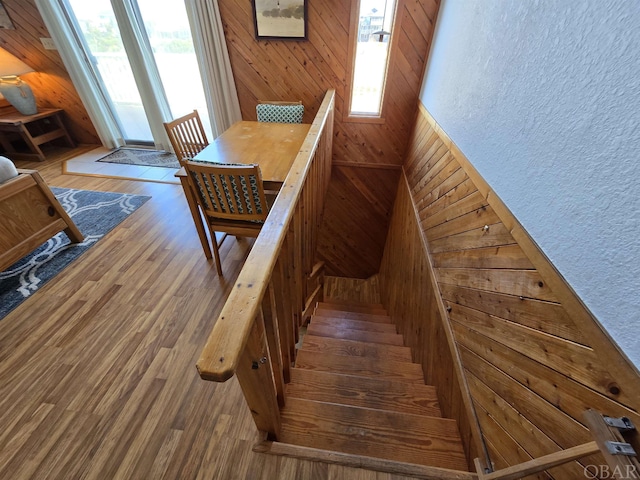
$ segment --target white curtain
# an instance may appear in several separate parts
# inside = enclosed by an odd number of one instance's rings
[[[62,7],[59,2],[50,0],[36,0],[36,4],[48,30],[57,45],[59,53],[74,85],[83,103],[103,145],[108,148],[115,148],[125,145],[116,121],[112,116],[107,101],[104,97],[92,74],[90,65],[78,43],[74,32],[69,23]]]
[[[242,119],[240,109],[236,87],[232,72],[217,0],[185,0],[188,15],[191,27],[193,40],[204,87],[205,94],[214,136],[217,137],[234,123]]]

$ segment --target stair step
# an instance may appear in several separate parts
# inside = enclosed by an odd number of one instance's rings
[[[348,312],[337,310],[332,310],[324,308],[316,308],[313,315],[321,316],[327,318],[341,318],[371,322],[382,323],[392,323],[391,318],[387,315],[379,315],[355,312]]]
[[[365,306],[377,308],[384,309],[384,307],[381,303],[377,302],[355,301],[355,300],[330,297],[325,297],[321,302],[326,303],[339,305],[354,306],[352,305],[359,306]]]
[[[386,310],[382,305],[378,304],[343,304],[322,302],[318,302],[317,308],[327,309],[340,311],[362,313],[367,313],[381,315],[386,315],[388,314]]]
[[[439,406],[435,387],[421,384],[417,384],[367,377],[335,374],[326,372],[293,368],[291,372],[291,381],[286,387],[286,393],[287,399],[294,398],[355,406],[375,409],[435,417],[442,417]]]
[[[451,469],[466,470],[467,466],[455,420],[384,411],[306,400],[291,397],[282,411],[282,428],[279,440],[286,443],[359,455],[365,455],[391,460]]]
[[[297,355],[295,367],[309,370],[329,372],[339,374],[365,376],[391,380],[405,381],[424,385],[424,379],[421,366],[415,363],[394,361],[385,359],[381,360],[367,357],[360,357],[326,354],[319,355],[314,352],[308,352],[301,348]]]
[[[313,315],[311,319],[311,324],[330,326],[338,330],[350,329],[351,330],[361,330],[370,332],[383,333],[397,334],[395,325],[384,323],[376,323],[364,321],[339,318],[329,318]]]
[[[321,354],[327,353],[335,355],[356,356],[363,356],[381,359],[412,362],[411,351],[409,347],[371,343],[317,336],[307,333],[303,338],[302,349],[306,351]]]
[[[404,346],[402,335],[389,333],[384,333],[370,332],[362,330],[344,329],[337,330],[333,326],[321,325],[315,325],[312,321],[307,328],[307,334],[341,339],[375,343],[402,346]]]

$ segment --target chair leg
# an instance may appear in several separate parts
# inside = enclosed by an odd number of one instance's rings
[[[217,270],[219,276],[223,276],[221,265],[221,262],[219,252],[219,246],[215,236],[215,232],[211,230],[212,244]]]
[[[209,231],[211,242],[210,241],[213,252],[213,255],[217,270],[219,276],[223,276],[219,251],[219,248],[222,242],[217,241],[216,233],[209,223],[207,224]],[[226,236],[226,233],[223,237],[223,241]]]
[[[211,259],[212,257],[207,238],[201,213],[196,200],[196,195],[192,190],[185,177],[180,177],[180,179],[194,223],[202,247],[206,258]]]
[[[218,243],[217,241],[217,245],[219,249],[222,245],[224,241],[228,236],[228,233],[223,233],[222,237]],[[217,240],[217,237],[216,238]]]

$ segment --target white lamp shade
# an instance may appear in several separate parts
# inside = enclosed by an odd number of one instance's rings
[[[34,71],[34,69],[30,67],[13,55],[4,49],[0,47],[0,77],[5,76],[10,76],[14,75],[17,76]]]

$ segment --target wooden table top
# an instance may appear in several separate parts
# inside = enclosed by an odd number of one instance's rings
[[[311,124],[292,124],[270,123],[251,121],[240,121],[233,125],[202,151],[194,157],[195,160],[222,163],[233,163],[260,164],[263,181],[283,182],[285,179],[310,128]]]
[[[10,113],[8,114],[0,115],[0,123],[5,124],[20,125],[18,124],[26,123],[48,117],[54,114],[62,111],[62,109],[54,108],[39,108],[37,113],[32,115],[24,115],[17,112]]]

